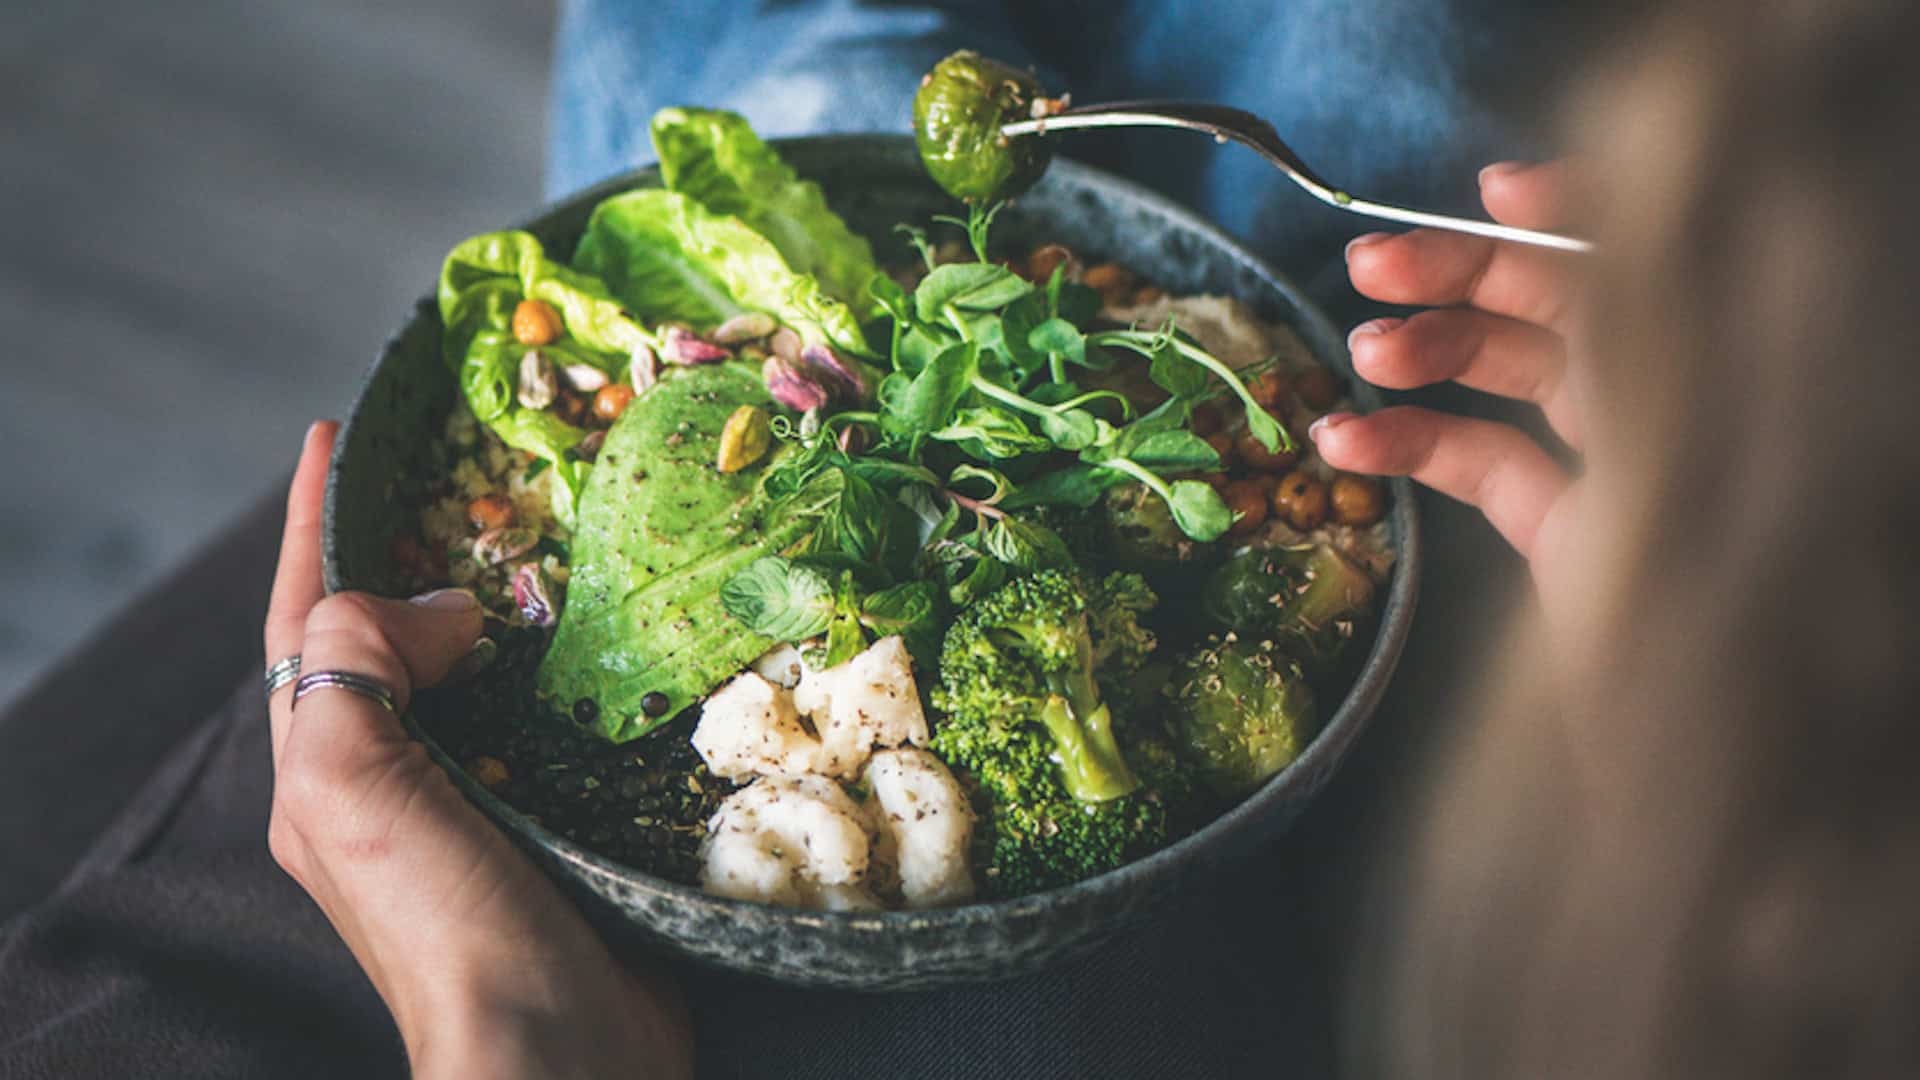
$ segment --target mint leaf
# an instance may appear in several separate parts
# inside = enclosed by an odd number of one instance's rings
[[[819,571],[776,555],[760,558],[728,580],[721,588],[720,599],[727,613],[755,633],[781,641],[798,641],[824,632],[834,613],[833,589],[827,577]]]
[[[1020,572],[1031,572],[1051,568],[1071,568],[1074,561],[1063,540],[1052,530],[1042,525],[1007,516],[996,523],[984,534],[983,545],[988,554]]]
[[[916,625],[932,618],[935,612],[935,588],[930,582],[916,581],[894,586],[868,596],[861,606],[860,621],[877,636],[903,634]]]

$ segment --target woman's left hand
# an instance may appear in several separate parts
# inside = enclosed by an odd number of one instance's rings
[[[681,1076],[691,1073],[689,1031],[677,996],[663,979],[637,977],[618,964],[592,929],[541,873],[464,798],[396,719],[415,689],[438,682],[474,646],[483,614],[471,594],[451,589],[401,602],[357,593],[324,594],[320,569],[320,507],[336,426],[319,422],[310,429],[291,488],[282,550],[264,633],[268,659],[299,655],[303,672],[343,671],[373,679],[392,692],[394,711],[340,688],[318,688],[294,707],[292,685],[276,691],[269,702],[276,779],[268,840],[274,858],[312,896],[342,937],[396,1018],[416,1075],[531,1076],[559,1074]]]
[[[1379,318],[1357,326],[1348,339],[1355,370],[1362,378],[1385,388],[1406,389],[1451,381],[1476,390],[1533,403],[1560,437],[1576,450],[1581,446],[1582,422],[1569,377],[1568,348],[1578,311],[1577,256],[1427,228],[1396,235],[1372,234],[1353,241],[1346,251],[1350,277],[1359,293],[1384,302],[1434,307],[1406,319]],[[1578,489],[1565,469],[1525,433],[1509,425],[1399,405],[1369,415],[1329,414],[1309,429],[1319,453],[1333,467],[1359,473],[1404,475],[1477,507],[1520,554],[1530,560],[1537,585],[1549,586],[1552,560]],[[1527,228],[1565,227],[1571,174],[1565,162],[1532,166],[1506,163],[1482,171],[1482,199],[1494,220]]]

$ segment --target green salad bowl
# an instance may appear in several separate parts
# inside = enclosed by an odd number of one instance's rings
[[[804,911],[725,899],[629,868],[548,830],[491,795],[422,734],[457,785],[567,891],[616,948],[665,950],[700,962],[789,984],[876,991],[908,990],[1016,977],[1080,954],[1137,925],[1181,892],[1204,886],[1210,872],[1282,831],[1327,784],[1382,698],[1412,621],[1422,560],[1415,501],[1407,481],[1395,480],[1389,522],[1397,559],[1379,620],[1350,686],[1326,714],[1326,723],[1298,758],[1249,797],[1204,828],[1151,856],[1073,886],[1017,899],[934,910],[862,914]],[[1131,266],[1173,293],[1226,293],[1252,306],[1263,318],[1290,325],[1320,360],[1348,379],[1363,410],[1381,404],[1372,388],[1352,378],[1343,336],[1297,287],[1193,213],[1119,177],[1063,159],[996,222],[996,238],[1026,244],[1053,241]],[[407,477],[421,475],[458,390],[440,355],[441,326],[432,296],[422,299],[381,353],[361,388],[335,450],[324,508],[324,570],[327,589],[395,594],[401,587],[388,544],[411,520]],[[772,142],[797,172],[822,184],[834,209],[874,243],[883,262],[904,262],[911,256],[891,227],[955,209],[927,177],[910,136],[815,136]],[[643,168],[569,197],[521,224],[555,253],[571,253],[595,204],[624,190],[660,185],[657,170]]]

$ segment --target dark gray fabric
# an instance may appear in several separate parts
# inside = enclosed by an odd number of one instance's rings
[[[1375,858],[1393,857],[1390,794],[1437,734],[1422,720],[1459,690],[1456,672],[1476,669],[1475,638],[1448,630],[1483,622],[1522,576],[1471,513],[1438,499],[1425,499],[1431,559],[1422,623],[1378,721],[1326,795],[1292,831],[1188,899],[1186,904],[1092,958],[1027,980],[950,992],[889,996],[793,991],[703,971],[681,971],[696,1023],[702,1075],[716,1077],[1118,1077],[1327,1075],[1334,1067],[1342,968],[1351,950],[1363,871]],[[264,707],[252,659],[223,706],[186,731],[130,801],[91,782],[85,762],[64,761],[68,773],[26,777],[0,762],[0,786],[30,785],[38,799],[99,816],[99,804],[126,804],[55,895],[8,925],[0,942],[0,1076],[383,1076],[405,1071],[400,1043],[381,1003],[316,908],[269,860],[264,841],[271,776]],[[207,632],[206,649],[257,653],[258,613]],[[75,725],[123,715],[116,686],[73,697]],[[204,595],[229,565],[201,560],[158,595]],[[278,520],[265,514],[221,542],[241,551],[272,544]],[[68,667],[85,671],[104,657],[82,653]],[[30,841],[4,827],[15,850]]]
[[[173,574],[132,602],[78,649],[58,663],[0,713],[0,920],[47,895],[163,759],[217,708],[241,673],[259,661],[260,633],[284,511],[284,493],[265,494]]]

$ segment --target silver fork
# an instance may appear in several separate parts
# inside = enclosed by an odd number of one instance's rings
[[[1002,125],[1002,135],[1015,137],[1078,129],[1140,127],[1168,127],[1210,134],[1219,144],[1232,140],[1252,148],[1318,200],[1341,209],[1371,217],[1574,252],[1591,252],[1592,243],[1565,235],[1422,211],[1359,198],[1323,180],[1286,145],[1270,123],[1244,110],[1211,104],[1161,101],[1128,101],[1071,108],[1050,116]]]

